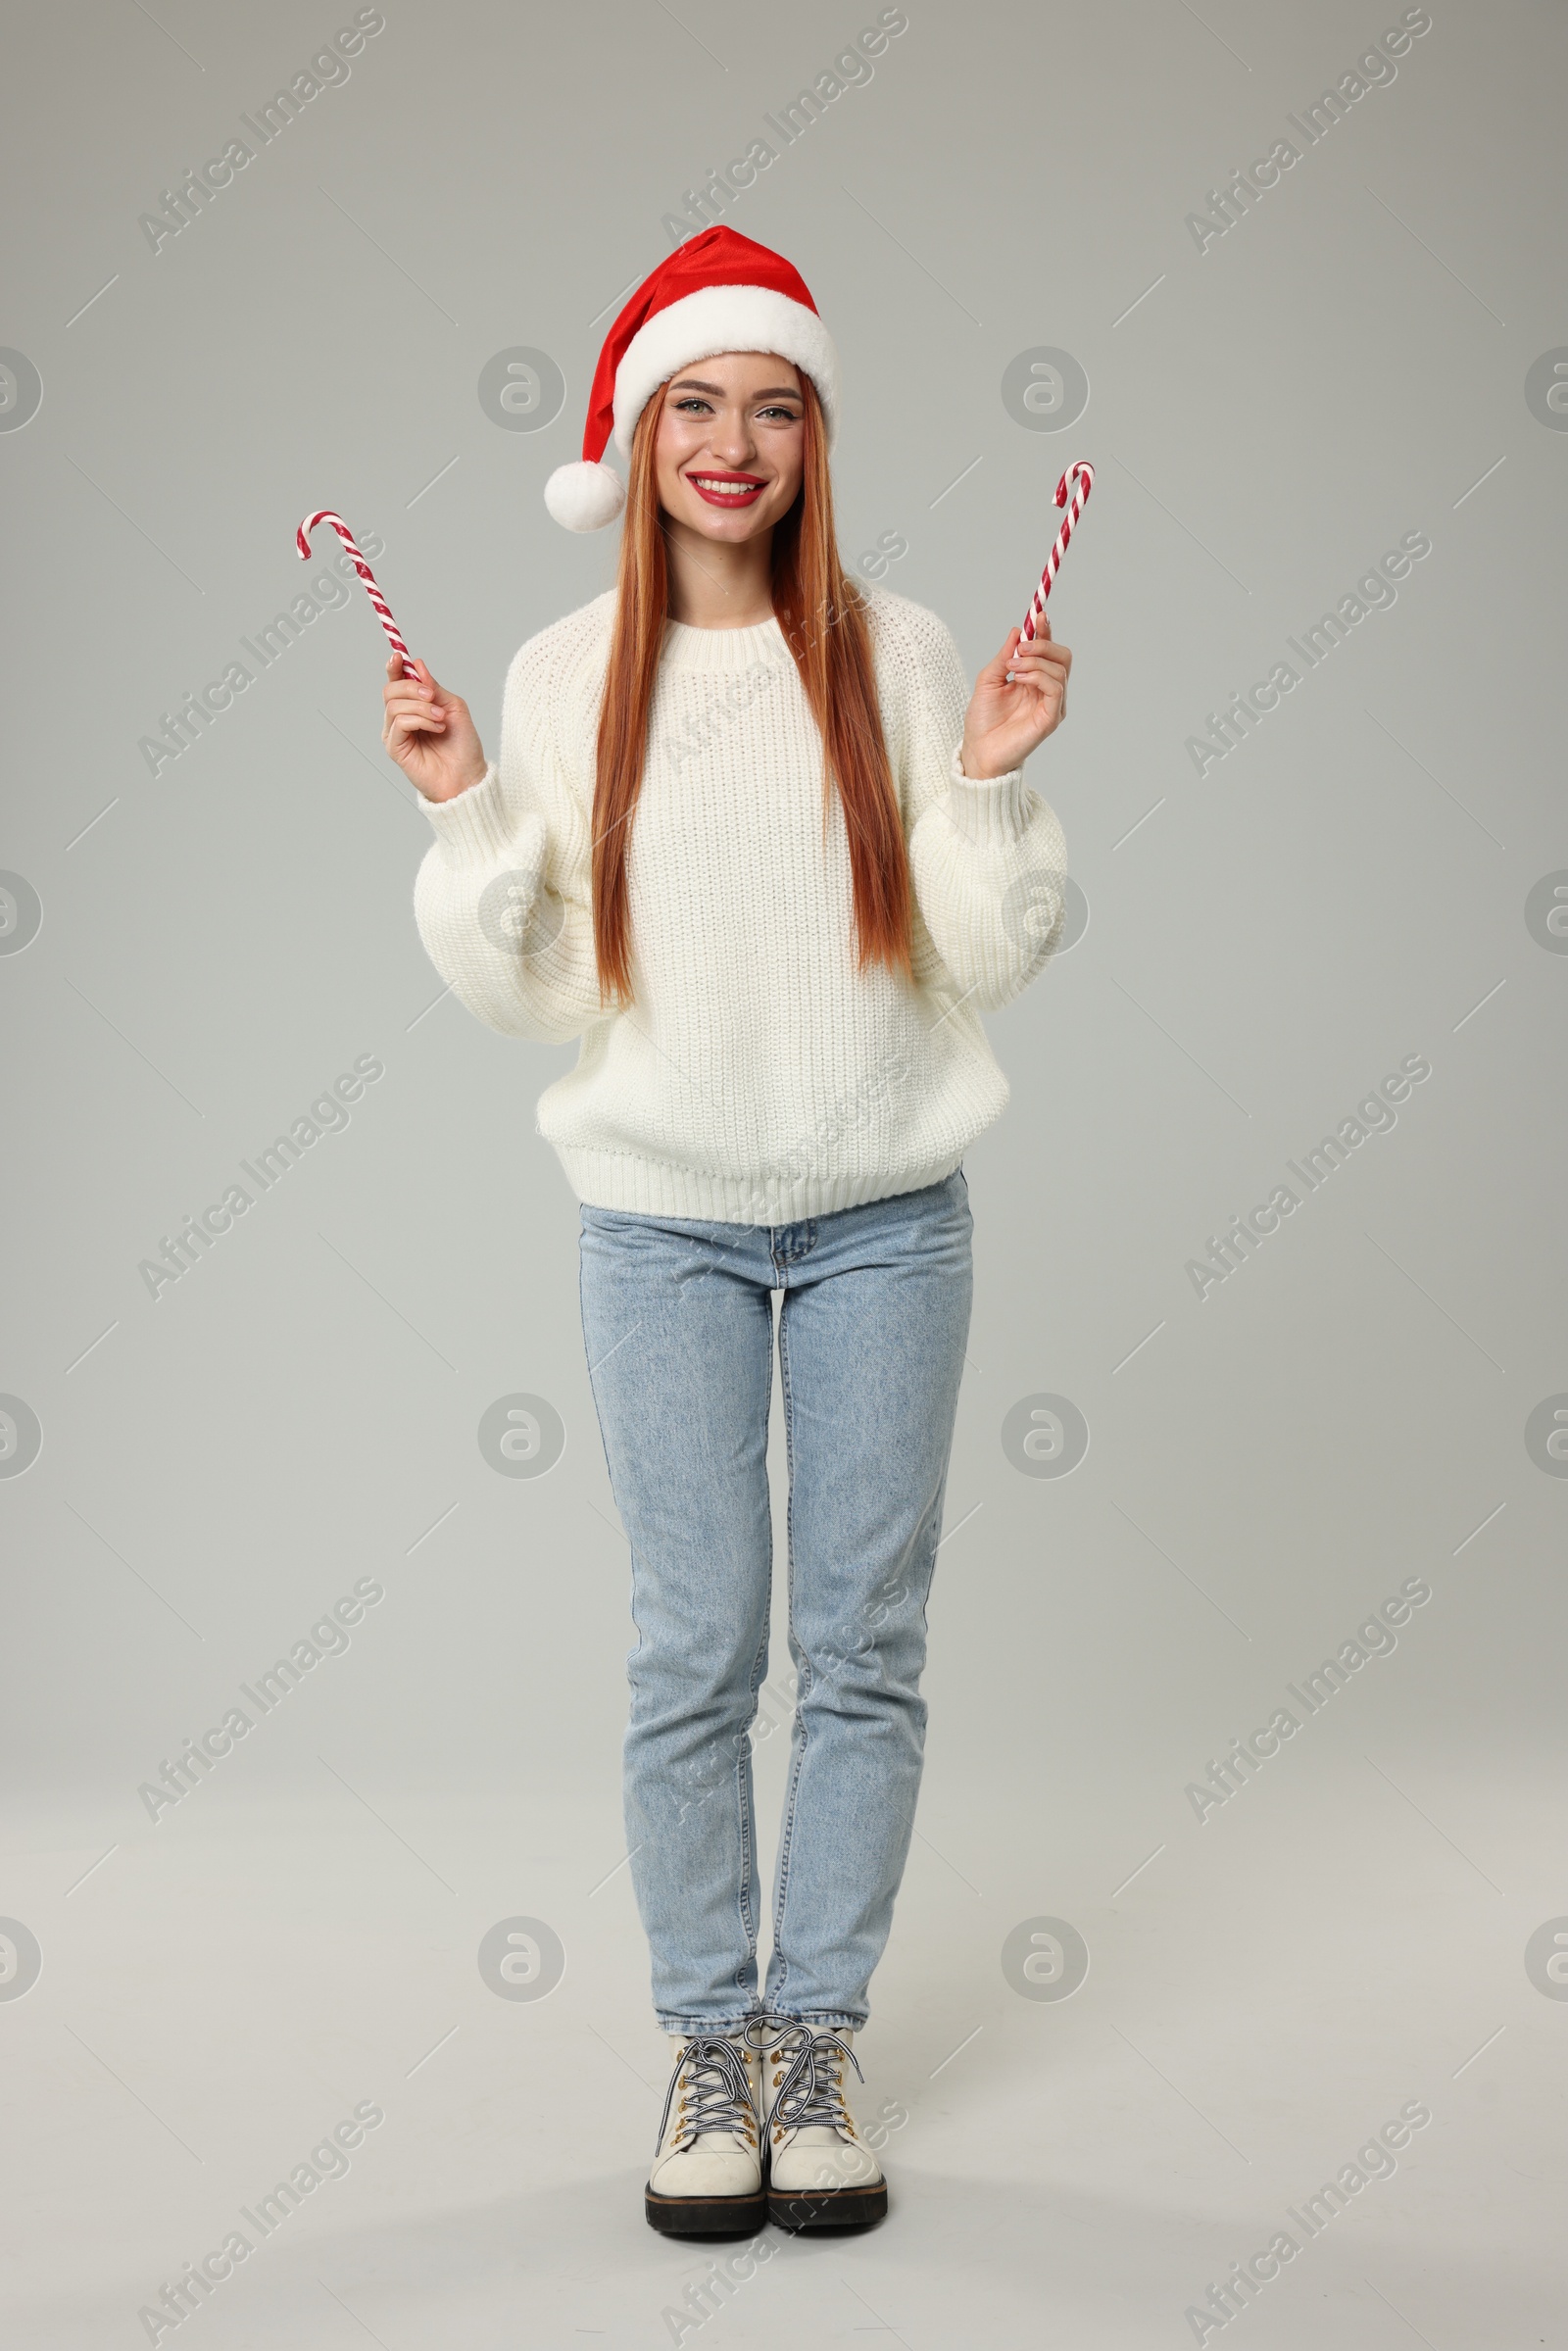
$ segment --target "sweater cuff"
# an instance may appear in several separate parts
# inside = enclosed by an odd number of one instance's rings
[[[488,763],[483,777],[448,801],[424,800],[425,813],[448,860],[456,864],[486,861],[508,849],[512,830],[501,799],[498,770],[494,761]]]
[[[953,753],[949,771],[948,811],[959,833],[977,846],[1006,846],[1017,840],[1026,829],[1028,793],[1022,765],[992,779],[967,778],[961,765],[961,743]]]

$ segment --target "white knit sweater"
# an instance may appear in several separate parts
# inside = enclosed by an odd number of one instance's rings
[[[953,635],[931,612],[886,590],[864,589],[883,724],[908,846],[914,900],[913,985],[878,964],[858,970],[848,841],[836,793],[824,823],[820,738],[778,620],[727,631],[669,623],[651,711],[645,771],[627,849],[633,1004],[602,1009],[594,954],[590,872],[596,732],[613,606],[612,591],[536,634],[513,659],[506,686],[499,764],[451,802],[425,804],[435,834],[415,883],[416,922],[433,964],[472,1013],[506,1035],[583,1042],[575,1067],[543,1092],[537,1120],[580,1200],[615,1209],[749,1224],[783,1224],[942,1181],[1005,1104],[1008,1090],[977,1015],[1016,996],[1049,956],[1061,928],[1066,855],[1058,819],[1016,771],[990,781],[966,779],[958,758],[969,688]]]

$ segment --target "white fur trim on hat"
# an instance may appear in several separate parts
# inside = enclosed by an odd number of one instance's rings
[[[680,368],[699,360],[731,352],[776,353],[811,377],[822,405],[828,445],[832,446],[838,419],[840,382],[838,358],[832,339],[817,314],[774,289],[746,285],[705,286],[650,318],[632,338],[616,371],[613,444],[628,458],[635,424],[654,390]]]
[[[624,507],[626,491],[619,475],[607,465],[579,461],[563,465],[550,473],[543,494],[548,511],[559,523],[575,532],[594,531],[611,523]]]

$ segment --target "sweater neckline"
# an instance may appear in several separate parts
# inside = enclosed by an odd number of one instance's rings
[[[714,672],[734,672],[760,666],[793,666],[793,660],[776,614],[749,627],[733,628],[703,627],[668,620],[662,659],[667,667]]]

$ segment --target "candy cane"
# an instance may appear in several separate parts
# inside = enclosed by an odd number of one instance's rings
[[[394,652],[400,659],[404,675],[412,677],[416,674],[414,661],[390,610],[369,567],[342,517],[329,510],[320,510],[307,516],[297,531],[297,546],[301,559],[308,562],[312,556],[310,534],[321,523],[327,523],[340,537],[365,586]]]
[[[1068,466],[1054,491],[1054,504],[1067,510],[1020,632],[1021,641],[1027,642],[1034,638],[1066,548],[1093,487],[1095,470],[1088,462],[1078,461]],[[1069,480],[1074,484],[1069,508],[1068,503]]]

